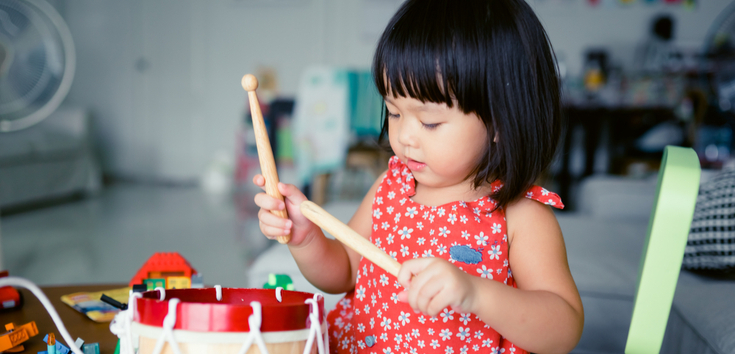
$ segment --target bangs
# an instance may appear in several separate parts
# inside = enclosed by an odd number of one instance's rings
[[[482,95],[485,90],[483,88],[482,75],[472,75],[472,70],[479,74],[484,67],[484,56],[480,55],[479,39],[475,33],[476,29],[466,25],[479,19],[466,18],[466,12],[457,12],[457,6],[445,1],[423,0],[422,6],[408,6],[411,1],[406,2],[391,20],[383,34],[375,53],[372,70],[377,89],[382,96],[405,97],[417,99],[423,102],[444,103],[450,108],[457,102],[460,109],[467,113],[477,110],[464,94],[470,92]],[[481,14],[487,11],[477,10]],[[438,12],[443,16],[435,16]],[[471,1],[475,4],[482,3]]]

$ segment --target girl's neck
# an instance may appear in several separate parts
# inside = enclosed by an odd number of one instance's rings
[[[492,190],[490,183],[485,183],[476,189],[472,188],[472,179],[466,181],[457,185],[438,188],[426,186],[416,182],[415,193],[411,198],[414,202],[427,206],[438,206],[453,202],[460,201],[471,202],[491,194]]]

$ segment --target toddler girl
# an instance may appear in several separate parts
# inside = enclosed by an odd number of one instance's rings
[[[291,233],[289,248],[306,279],[326,293],[349,292],[328,316],[331,352],[346,353],[484,353],[569,352],[581,337],[583,321],[582,303],[568,267],[562,234],[550,207],[564,207],[557,195],[533,184],[553,159],[560,132],[560,94],[553,53],[544,29],[524,0],[407,0],[392,19],[379,41],[373,64],[374,83],[385,100],[386,114],[381,138],[387,137],[395,155],[389,160],[389,169],[375,182],[348,225],[403,265],[397,279],[335,240],[326,238],[320,229],[301,214],[298,205],[307,198],[293,185],[279,184],[285,203],[260,192],[254,199],[258,206],[261,231],[269,238]],[[282,219],[269,212],[286,208],[290,219]],[[264,187],[264,177],[257,175],[254,184]]]

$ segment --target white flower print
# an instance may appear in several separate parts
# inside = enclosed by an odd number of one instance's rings
[[[435,331],[434,332],[433,328],[429,328],[427,331],[427,332],[429,335],[433,335]]]
[[[380,279],[380,281],[381,285],[386,286],[388,283],[388,278],[385,274],[381,274]]]
[[[383,310],[387,311],[388,309],[388,305],[387,303],[383,303],[382,307],[383,309]]]
[[[511,348],[509,350],[510,353],[514,353],[516,352],[516,348],[513,346],[511,346]]]
[[[395,198],[395,193],[392,191],[390,191],[387,196],[389,200],[390,199],[391,200]]]
[[[422,256],[423,258],[427,258],[434,257],[431,250],[425,250]]]
[[[381,224],[381,228],[384,230],[387,230],[389,227],[390,226],[388,222],[384,222]]]
[[[491,227],[492,231],[493,234],[500,233],[501,231],[501,225],[497,223],[493,223],[493,226]]]
[[[390,257],[397,261],[397,253],[396,251],[393,251],[389,252]]]
[[[378,205],[382,205],[383,203],[383,198],[381,197],[377,197],[375,200],[376,204]]]
[[[391,354],[393,353],[390,347],[386,347],[388,348],[384,348],[383,351],[384,354]]]
[[[409,354],[416,354],[418,353],[416,348],[411,348]]]
[[[417,252],[413,252],[412,256],[415,260],[415,258],[419,258],[419,253]]]
[[[438,209],[437,214],[439,217],[443,217],[444,216],[446,212],[444,208],[443,207]]]
[[[481,265],[482,269],[478,268],[475,270],[480,274],[482,278],[493,279],[492,270],[493,269],[487,269],[485,265]]]
[[[430,214],[429,211],[425,211],[423,215],[422,216],[423,219],[427,219],[428,218]]]
[[[424,324],[426,320],[424,316],[422,315],[418,318],[418,322],[422,324]]]
[[[438,239],[437,238],[433,238],[430,242],[431,245],[433,246],[437,244],[438,243]]]
[[[373,231],[377,231],[378,227],[378,225],[377,224],[373,224]]]
[[[376,238],[375,243],[376,246],[380,248],[382,243],[383,242],[379,239],[381,238]]]
[[[542,189],[542,195],[545,196],[549,194],[549,191],[547,189],[543,188]]]
[[[397,293],[392,293],[391,298],[391,300],[395,303],[393,304],[397,304],[398,300],[399,300],[398,297]]]
[[[450,231],[449,231],[447,227],[440,227],[439,230],[439,236],[446,237],[448,237],[446,236],[452,232]]]
[[[409,229],[408,227],[403,227],[403,229],[398,231],[398,235],[399,233],[401,235],[401,239],[409,239],[411,238],[411,234],[413,231],[413,229]]]
[[[364,310],[365,313],[368,314],[370,313],[370,307],[369,305],[365,305]]]
[[[526,193],[526,197],[528,198],[532,198],[533,196],[533,192],[530,192],[530,191]]]
[[[478,234],[480,235],[475,235],[474,237],[477,241],[477,245],[482,246],[487,246],[487,242],[489,237],[484,235],[484,234],[482,231]]]
[[[468,240],[470,236],[470,234],[465,230],[464,229],[461,233],[461,237],[465,239],[466,240]]]
[[[422,237],[419,237],[417,240],[417,244],[419,245],[423,245],[425,241],[426,240]]]
[[[420,335],[420,333],[418,329],[413,329],[411,334],[414,338],[418,338]]]
[[[440,334],[439,334],[443,341],[445,341],[451,338],[452,332],[448,329],[444,329],[442,330],[441,330]]]
[[[379,308],[376,312],[377,317],[380,318],[382,317],[382,312]]]
[[[462,313],[459,320],[461,323],[462,321],[464,325],[466,325],[471,321],[470,316],[470,314],[466,313]]]
[[[456,336],[460,338],[460,340],[466,340],[464,339],[470,337],[469,327],[461,327],[460,325],[458,332]]]
[[[493,245],[492,247],[491,245],[491,250],[487,251],[490,256],[490,260],[494,259],[498,259],[499,261],[499,257],[502,253],[500,250],[500,245]]]
[[[407,200],[406,198],[403,198],[399,201],[400,205],[404,205]]]
[[[448,346],[445,349],[445,354],[453,354],[454,352],[453,348]]]
[[[453,226],[457,219],[456,214],[452,213],[450,213],[448,217],[447,222],[451,223]]]
[[[400,334],[396,334],[394,338],[394,341],[397,343],[401,343],[402,341],[402,335]]]
[[[506,258],[503,263],[503,267],[508,267],[508,261]]]
[[[430,320],[432,323],[438,321],[438,318],[436,316],[432,316],[430,319]]]
[[[473,208],[473,213],[477,215],[481,214],[480,213],[480,209],[478,207],[474,207],[476,208]]]
[[[402,311],[400,316],[399,314],[398,321],[402,322],[400,323],[405,326],[407,324],[405,323],[410,323],[410,318],[409,320],[410,314],[411,313],[406,313]]]
[[[478,339],[482,339],[480,338],[482,337],[484,333],[481,331],[479,330],[475,332],[474,338]]]
[[[389,236],[387,238],[387,244],[389,244],[389,245],[393,243],[394,236],[393,234],[389,234]]]
[[[424,227],[422,222],[418,222],[416,226],[419,230],[423,230]]]
[[[394,218],[394,222],[397,223],[400,221],[401,215],[400,213],[396,213]]]
[[[466,224],[468,220],[468,219],[465,215],[461,215],[459,220],[464,224]]]
[[[436,215],[430,215],[429,218],[430,223],[433,223],[435,216]]]
[[[394,287],[396,288],[400,288],[401,287],[400,283],[396,280],[394,283]]]
[[[364,300],[366,288],[365,290],[364,286],[360,285],[356,292],[356,298],[361,301]]]
[[[442,255],[447,252],[446,248],[447,247],[443,245],[439,245],[437,249],[437,253],[440,255]]]
[[[408,247],[404,245],[401,245],[401,255],[404,257],[408,255],[410,253]]]
[[[366,347],[366,343],[365,345],[364,341],[360,340],[359,342],[358,340],[358,346],[361,348],[359,349],[364,349]]]
[[[453,313],[454,315],[454,310],[450,310],[446,308],[444,308],[443,312],[440,313],[440,317],[442,317],[444,323],[445,323],[449,320],[453,320],[454,318]]]
[[[475,346],[474,344],[472,348],[473,350],[474,351],[479,351],[480,348],[479,345],[475,344]]]
[[[544,204],[553,206],[557,204],[551,199],[548,199],[548,201],[544,203]]]
[[[385,342],[386,341],[388,340],[387,334],[386,333],[382,333],[380,337],[381,340]]]
[[[484,200],[479,200],[478,205],[480,206],[484,206],[485,202]]]
[[[373,217],[377,219],[380,219],[382,212],[381,213],[380,208],[376,208],[373,212]]]
[[[435,349],[440,346],[438,342],[438,340],[432,340],[430,346],[434,349]]]
[[[491,349],[491,354],[498,354],[506,352],[504,348],[494,347],[492,348]]]
[[[388,317],[384,317],[382,321],[381,322],[380,326],[383,327],[383,330],[387,330],[391,329],[391,321]]]
[[[500,275],[502,271],[501,267],[500,269],[499,267],[496,271],[497,274]]]
[[[417,343],[417,344],[420,348],[424,348],[425,346],[425,344],[423,340],[419,340]]]
[[[375,305],[377,302],[376,296],[377,295],[373,294],[371,296],[371,302],[372,306],[376,306]]]
[[[487,347],[489,348],[493,342],[493,340],[487,339],[482,341],[482,347]]]
[[[388,206],[386,209],[386,211],[388,214],[392,214],[392,213],[394,209],[392,206]]]
[[[363,332],[365,331],[365,326],[361,323],[359,323],[357,327],[357,330],[362,333]]]
[[[415,218],[413,217],[418,214],[416,207],[408,207],[406,210],[405,216],[407,216],[411,218]]]

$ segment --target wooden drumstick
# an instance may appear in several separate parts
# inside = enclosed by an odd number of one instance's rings
[[[279,182],[276,166],[267,131],[264,122],[256,92],[258,85],[258,81],[253,74],[247,74],[243,76],[241,83],[244,89],[248,92],[249,102],[256,141],[258,155],[262,174],[265,179],[265,189],[267,194],[282,201],[285,199],[278,190],[277,186]],[[272,213],[282,218],[288,218],[287,210],[271,210]],[[290,235],[283,235],[277,237],[278,242],[282,244],[288,243],[290,239]]]
[[[401,266],[398,262],[369,241],[320,207],[311,201],[305,201],[300,204],[300,209],[303,215],[316,224],[331,234],[337,239],[352,249],[389,273],[397,277]]]

